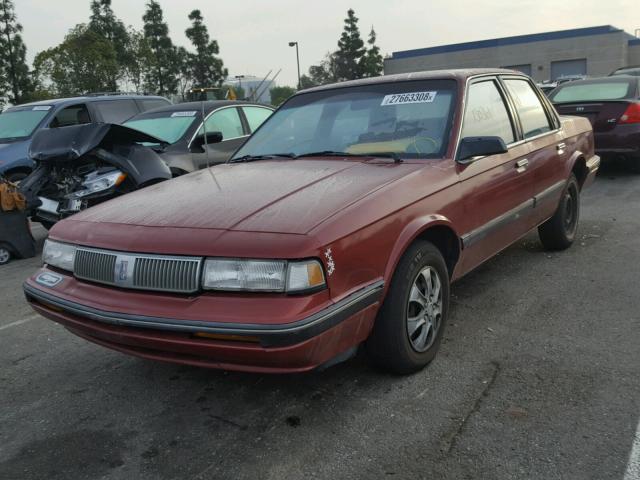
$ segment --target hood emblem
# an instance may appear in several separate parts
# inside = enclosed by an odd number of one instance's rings
[[[335,269],[335,263],[332,257],[332,252],[331,248],[327,248],[324,253],[326,260],[327,272],[328,276],[330,276],[334,273]]]

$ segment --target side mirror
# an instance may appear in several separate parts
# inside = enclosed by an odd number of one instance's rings
[[[203,134],[197,135],[193,140],[190,146],[190,151],[195,152],[204,152],[203,147],[205,144],[212,144],[219,143],[223,140],[223,136],[221,132],[218,131],[214,132],[206,132],[206,143],[205,140],[205,135]]]
[[[458,151],[457,160],[460,162],[464,162],[474,157],[506,153],[508,150],[502,138],[495,136],[487,136],[483,137],[466,137],[461,140]]]

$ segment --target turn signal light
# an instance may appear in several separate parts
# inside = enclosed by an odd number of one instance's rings
[[[640,123],[640,103],[631,103],[627,108],[623,115],[620,118],[618,124],[631,124]]]

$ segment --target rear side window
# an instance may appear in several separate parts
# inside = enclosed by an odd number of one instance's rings
[[[244,113],[246,117],[251,132],[255,131],[271,114],[273,112],[269,109],[260,107],[242,107]]]
[[[91,119],[89,113],[85,104],[79,104],[64,108],[56,114],[50,124],[50,128],[55,128],[74,125],[91,123]]]
[[[513,100],[521,122],[525,139],[548,132],[552,130],[550,123],[545,110],[539,98],[528,81],[524,80],[506,79],[505,84]]]
[[[107,100],[94,102],[92,103],[100,113],[104,122],[120,124],[138,113],[138,108],[133,100]]]
[[[143,99],[138,101],[141,107],[142,111],[146,111],[161,107],[164,107],[170,104],[168,101],[160,99]]]
[[[469,88],[467,103],[462,131],[462,137],[489,136],[496,136],[502,138],[506,145],[515,141],[513,126],[503,99],[494,81],[485,81],[472,84]]]
[[[605,82],[581,84],[569,83],[558,88],[551,96],[551,100],[558,103],[567,102],[576,102],[623,99],[632,96],[632,82],[618,81],[603,81]]]

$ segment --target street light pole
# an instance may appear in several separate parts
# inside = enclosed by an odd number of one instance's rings
[[[296,50],[297,67],[298,83],[298,90],[302,89],[301,88],[300,64],[299,55],[299,49],[298,42],[289,42],[289,46],[291,47],[295,46]]]
[[[235,79],[238,80],[238,88],[239,92],[237,93],[242,93],[243,97],[244,96],[244,92],[242,90],[242,86],[241,82],[244,77],[245,79],[245,75],[237,75],[236,74]],[[239,99],[242,100],[243,100],[243,98]]]

